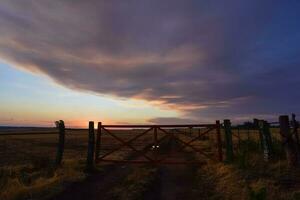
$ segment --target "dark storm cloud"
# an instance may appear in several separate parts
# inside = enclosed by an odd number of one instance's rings
[[[300,44],[299,12],[300,6],[296,0],[285,3],[281,1],[208,1],[156,0],[142,1],[138,0],[124,1],[117,0],[103,1],[96,0],[88,1],[18,0],[3,0],[0,4],[0,58],[32,71],[45,74],[57,82],[69,88],[119,96],[128,98],[133,97],[160,102],[185,112],[187,118],[197,118],[204,115],[208,118],[255,115],[255,114],[271,116],[275,114],[290,112],[298,112],[300,107],[298,103],[300,95],[299,69],[300,60],[299,56]]]

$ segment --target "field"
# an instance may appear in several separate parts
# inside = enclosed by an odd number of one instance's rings
[[[13,134],[0,136],[0,155],[2,159],[0,161],[0,199],[25,199],[29,198],[38,199],[46,199],[51,198],[56,195],[69,185],[74,182],[82,181],[87,178],[87,174],[85,170],[88,140],[88,130],[82,130],[66,131],[64,154],[62,167],[56,169],[53,165],[56,153],[58,138],[57,129],[39,130],[26,129],[6,130],[2,129],[2,134]],[[116,140],[106,135],[102,138],[104,143],[102,147],[102,153],[108,152],[111,148],[119,144]],[[130,152],[128,148],[123,148],[122,151],[118,151],[110,155],[109,158],[114,159],[126,158]],[[114,133],[125,140],[135,135],[137,131],[131,131],[125,130],[121,131],[115,130]],[[96,171],[100,173],[106,173],[113,165],[106,163],[101,163],[96,166]],[[148,140],[150,136],[146,136],[133,145],[137,148],[142,148],[140,142],[144,140]],[[141,173],[148,173],[149,172],[141,169]],[[33,135],[28,135],[26,133],[38,133]],[[12,135],[14,134],[26,134],[26,135]],[[153,173],[151,169],[149,173]],[[50,134],[54,132],[56,134]]]
[[[273,141],[274,155],[269,161],[264,161],[264,155],[260,146],[259,135],[257,130],[232,129],[233,137],[234,160],[230,162],[219,162],[216,135],[215,129],[192,142],[193,146],[184,148],[182,141],[187,143],[203,133],[206,129],[189,129],[169,130],[176,138],[168,137],[161,142],[158,151],[152,151],[153,133],[149,132],[131,143],[136,150],[142,151],[147,145],[151,149],[144,154],[150,158],[161,159],[167,162],[181,162],[186,164],[150,164],[132,165],[127,163],[119,164],[113,164],[100,161],[92,173],[88,173],[85,168],[86,163],[88,140],[88,130],[67,130],[66,133],[64,154],[62,166],[58,167],[53,166],[56,154],[58,137],[56,129],[28,129],[2,130],[2,133],[19,133],[33,132],[50,134],[0,136],[0,199],[8,200],[17,199],[81,199],[88,195],[93,199],[150,199],[284,199],[300,199],[300,169],[288,167],[283,149],[280,141],[279,128],[270,128]],[[136,160],[143,161],[148,160],[134,151],[126,145],[124,148],[109,155],[106,159],[121,160]],[[106,133],[102,135],[100,157],[118,147],[120,143]],[[130,129],[120,130],[114,129],[112,133],[123,140],[127,141],[146,130],[143,129]],[[158,131],[158,140],[162,139],[165,133]],[[224,129],[221,133],[223,146],[224,146]],[[205,154],[197,153],[192,148],[196,148]],[[223,157],[225,157],[225,151],[223,147]]]

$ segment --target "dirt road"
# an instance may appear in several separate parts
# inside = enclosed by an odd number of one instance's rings
[[[89,176],[85,181],[78,183],[73,184],[70,186],[62,193],[53,198],[52,200],[81,200],[85,199],[94,200],[105,200],[112,199],[111,194],[107,191],[110,191],[115,186],[128,174],[129,170],[129,166],[111,166],[111,169],[105,170],[105,173],[96,173]]]
[[[201,199],[199,194],[195,188],[196,174],[196,168],[188,165],[158,165],[159,176],[159,180],[144,194],[143,199],[150,200],[150,199],[167,200],[186,200]],[[97,200],[107,200],[112,199],[111,192],[113,188],[117,187],[128,174],[130,170],[134,169],[134,166],[124,165],[118,165],[113,167],[103,174],[103,173],[92,175],[85,181],[81,183],[77,183],[68,188],[62,193],[54,198],[52,200],[78,200],[82,199]],[[177,161],[183,161],[187,159],[186,153],[182,152],[175,152],[178,148],[178,144],[171,140],[168,144],[167,151],[160,155],[162,157],[172,155],[172,160]]]

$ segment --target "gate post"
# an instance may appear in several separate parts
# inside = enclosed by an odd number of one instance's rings
[[[290,167],[294,167],[298,165],[298,162],[296,148],[296,144],[294,140],[290,131],[289,116],[284,115],[279,117],[280,127],[280,133],[282,138],[282,142],[285,150],[288,164]]]
[[[222,144],[221,135],[221,127],[220,122],[218,119],[216,122],[216,130],[217,142],[218,154],[218,158],[221,163],[223,160]]]
[[[97,131],[96,144],[95,159],[97,160],[100,154],[101,143],[102,129],[102,122],[98,122],[98,127]]]
[[[224,120],[225,138],[226,146],[226,161],[228,162],[232,162],[233,160],[233,150],[232,137],[231,124],[230,120],[226,119],[227,120]]]
[[[264,159],[265,161],[269,161],[270,158],[272,153],[272,141],[270,132],[269,128],[269,124],[265,121],[264,120],[260,120],[259,123],[259,127],[260,135],[262,135],[262,144],[264,155]]]
[[[94,167],[94,149],[95,141],[94,126],[94,122],[92,121],[90,121],[89,124],[88,142],[88,146],[87,159],[87,164],[86,162],[87,166],[86,165],[87,169],[88,170],[92,170]]]
[[[59,130],[59,139],[57,149],[57,151],[55,163],[56,166],[60,166],[62,162],[64,149],[65,139],[65,125],[63,120],[60,120],[55,122],[56,126]]]

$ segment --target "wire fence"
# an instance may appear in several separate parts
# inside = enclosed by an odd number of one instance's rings
[[[298,135],[298,128],[299,124],[296,120],[293,114],[291,122],[287,116],[281,116],[279,122],[270,122],[254,119],[253,122],[247,122],[243,124],[232,126],[229,120],[224,120],[224,123],[220,124],[220,133],[218,138],[217,129],[206,132],[210,127],[216,128],[216,124],[190,125],[125,125],[103,125],[104,131],[108,129],[112,134],[108,134],[103,134],[101,140],[101,152],[97,152],[99,143],[98,132],[99,128],[79,129],[65,128],[63,121],[57,122],[57,128],[36,128],[0,130],[0,166],[34,163],[43,162],[50,162],[58,164],[62,163],[64,159],[88,160],[89,158],[93,160],[108,154],[115,159],[123,159],[129,156],[134,148],[137,152],[147,148],[155,146],[155,140],[161,140],[165,135],[172,136],[184,147],[183,150],[192,153],[198,153],[216,158],[220,161],[231,162],[240,162],[241,166],[249,164],[254,159],[264,162],[284,162],[290,165],[298,165],[300,160],[300,147]],[[157,136],[153,135],[153,129],[149,135],[146,130],[152,127],[158,127]],[[138,136],[146,131],[142,137]],[[113,151],[117,149],[122,151]],[[88,153],[92,150],[92,154]]]

